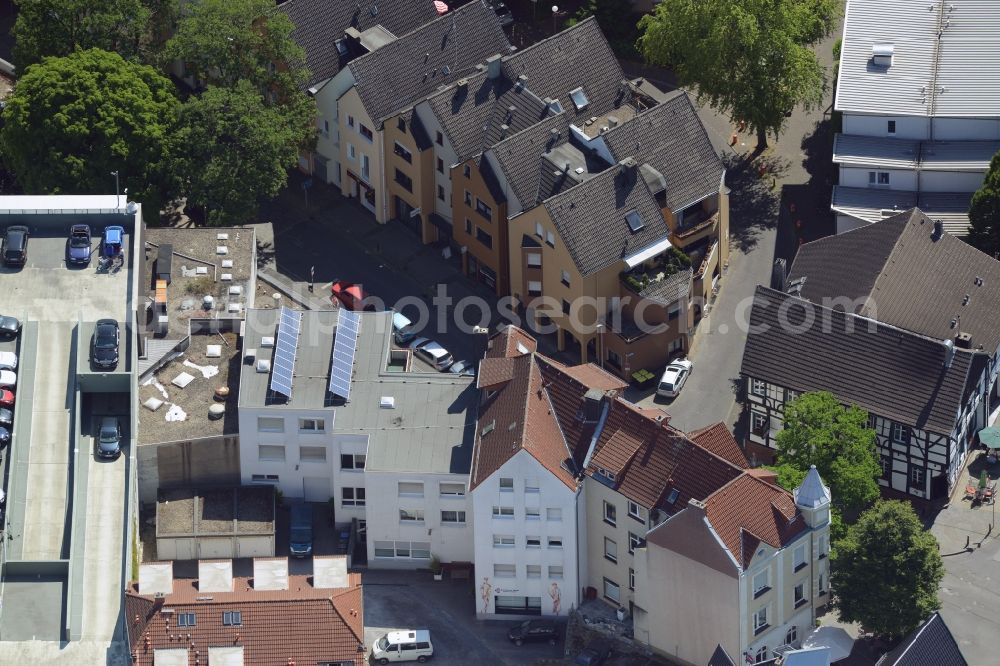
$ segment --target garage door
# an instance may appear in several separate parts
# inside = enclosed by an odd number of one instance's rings
[[[303,477],[303,496],[306,502],[327,502],[331,497],[331,485],[329,477]]]
[[[204,537],[199,540],[199,559],[226,559],[235,557],[232,537],[220,538],[206,538]]]

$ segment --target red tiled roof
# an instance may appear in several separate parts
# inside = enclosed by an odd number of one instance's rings
[[[525,354],[518,347],[518,342],[530,353],[537,351],[537,342],[532,336],[522,329],[512,325],[508,325],[490,338],[485,356],[489,358],[502,357],[510,358]]]
[[[477,377],[477,388],[481,389],[488,388],[493,388],[512,379],[513,375],[513,359],[504,357],[496,357],[492,358],[485,358],[480,362]]]
[[[277,591],[253,590],[249,578],[234,578],[234,592],[199,593],[194,579],[175,579],[173,592],[165,597],[161,606],[152,596],[139,594],[138,585],[134,583],[127,588],[125,604],[131,648],[137,666],[154,666],[154,650],[185,648],[189,649],[189,664],[207,664],[209,647],[243,646],[245,664],[283,666],[290,659],[299,664],[346,661],[360,666],[367,662],[364,646],[362,595],[359,574],[349,574],[349,587],[340,589],[315,589],[307,581],[307,576],[289,576],[289,589]],[[224,611],[241,611],[241,626],[224,626],[223,618]],[[176,616],[182,612],[195,614],[195,626],[177,627]]]
[[[805,521],[795,507],[791,494],[777,486],[769,484],[753,474],[744,473],[718,490],[705,500],[706,516],[720,538],[745,569],[754,555],[758,543],[763,542],[775,548],[783,547],[805,529]]]
[[[575,380],[588,387],[605,391],[624,391],[628,386],[626,382],[602,369],[598,366],[592,363],[573,366],[564,366],[564,372]]]
[[[711,426],[690,432],[689,437],[699,445],[737,466],[745,470],[748,466],[748,461],[742,449],[726,425],[721,422]]]
[[[642,440],[637,438],[622,430],[616,430],[607,440],[606,444],[597,449],[591,461],[593,465],[612,472],[617,475],[623,471],[642,444]]]

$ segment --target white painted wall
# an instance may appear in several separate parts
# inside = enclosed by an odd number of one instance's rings
[[[844,114],[842,122],[842,133],[847,134],[877,137],[889,137],[914,140],[926,140],[929,136],[930,126],[927,117],[911,116],[890,116],[855,114]],[[888,120],[896,121],[896,134],[888,134]]]
[[[967,192],[972,193],[979,189],[985,177],[985,172],[930,171],[925,169],[920,175],[920,192]]]
[[[321,131],[317,136],[316,153],[328,159],[328,175],[327,182],[340,186],[342,182],[341,166],[342,158],[340,150],[340,131],[338,105],[338,99],[349,89],[354,85],[355,80],[349,68],[345,68],[336,75],[319,86],[315,95],[318,113],[318,127]],[[323,135],[324,121],[329,124],[329,131]]]
[[[866,168],[852,167],[841,165],[840,170],[840,185],[846,187],[853,187],[860,188],[869,187],[869,171],[889,172],[889,186],[879,186],[884,189],[911,191],[916,190],[916,172],[902,169]]]
[[[550,595],[554,584],[558,587],[561,605],[558,614],[563,616],[579,603],[580,578],[578,568],[578,552],[583,545],[579,540],[576,510],[578,493],[550,473],[528,452],[521,450],[492,475],[473,490],[475,580],[478,617],[494,617],[494,597],[499,595],[540,597],[542,615],[553,615],[553,601]],[[516,572],[513,577],[495,578],[493,566],[497,563],[515,565]],[[494,535],[509,535],[515,538],[514,547],[494,547]],[[511,506],[515,510],[512,518],[493,517],[493,506]],[[514,478],[513,491],[500,491],[500,478]],[[527,565],[541,566],[540,578],[527,578]],[[539,548],[528,548],[525,541],[527,536],[538,536],[542,542]],[[563,566],[562,578],[549,577],[549,566]],[[526,507],[539,508],[539,519],[526,518]],[[547,509],[558,509],[561,513],[561,520],[549,520]],[[562,539],[562,548],[548,548],[549,537]],[[483,604],[483,580],[487,578],[492,588]],[[538,492],[525,490],[527,480],[537,481]]]
[[[433,145],[434,155],[432,165],[435,180],[434,191],[434,211],[447,220],[452,221],[451,193],[452,189],[451,174],[451,167],[459,160],[456,152],[431,109],[428,103],[422,102],[415,107],[415,112],[422,122]],[[443,161],[444,174],[437,170],[437,161],[439,158]],[[438,197],[438,187],[442,187],[444,191],[444,200]],[[440,146],[436,141],[438,131],[442,134],[442,143]]]

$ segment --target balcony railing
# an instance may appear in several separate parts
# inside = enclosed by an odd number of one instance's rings
[[[678,226],[674,231],[675,238],[682,243],[691,239],[703,232],[715,226],[719,218],[719,214],[717,210],[716,212],[711,214],[703,213],[695,216],[693,220],[687,221],[682,225]]]

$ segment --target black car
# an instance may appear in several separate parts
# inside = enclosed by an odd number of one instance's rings
[[[507,636],[510,641],[519,646],[526,642],[537,642],[546,641],[554,646],[557,643],[559,634],[558,629],[555,623],[549,621],[539,620],[528,620],[520,623],[511,628],[508,632]]]
[[[13,317],[0,315],[0,336],[11,337],[16,337],[19,333],[21,329],[21,325],[20,321]]]
[[[13,414],[12,410],[5,408],[0,408],[0,426],[8,428],[12,427],[13,421]]]
[[[6,446],[10,443],[11,435],[9,430],[4,427],[0,427],[0,447]]]
[[[29,231],[28,227],[16,225],[8,227],[3,240],[2,249],[2,257],[5,265],[14,266],[24,266],[26,262]]]
[[[91,342],[91,360],[95,367],[112,369],[117,366],[119,358],[119,329],[118,322],[112,319],[102,319],[97,322]]]
[[[588,644],[576,657],[573,663],[577,666],[597,666],[603,663],[610,657],[612,649],[612,643],[605,639],[597,639]]]
[[[97,453],[99,457],[111,459],[117,458],[121,452],[121,429],[119,421],[116,417],[103,417],[100,422]]]

